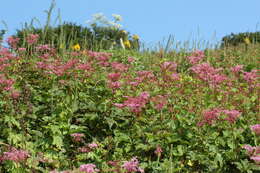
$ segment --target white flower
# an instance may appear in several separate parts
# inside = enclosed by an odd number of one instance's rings
[[[114,22],[112,21],[110,21],[106,24],[110,26],[118,29],[122,27],[122,25]]]
[[[105,17],[103,13],[97,13],[92,15],[93,19],[99,21],[99,20],[103,20]]]
[[[114,16],[114,21],[111,21],[106,18],[103,13],[97,13],[92,15],[92,20],[85,21],[90,25],[95,24],[101,24],[101,26],[107,26],[118,29],[122,27],[122,25],[117,23],[118,22],[122,20],[122,17],[121,16],[116,14],[112,14],[113,18]]]
[[[117,23],[117,21],[122,21],[122,19],[121,15],[116,14],[112,14],[112,15]]]

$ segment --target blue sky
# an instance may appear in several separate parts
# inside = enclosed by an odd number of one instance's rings
[[[90,19],[93,14],[101,12],[112,20],[112,14],[120,14],[123,18],[122,24],[124,29],[133,34],[138,34],[145,43],[154,43],[166,39],[171,33],[178,40],[183,41],[190,40],[194,38],[204,40],[214,41],[219,40],[224,36],[232,32],[234,33],[250,31],[253,32],[260,30],[260,0],[185,0],[98,0],[56,0],[56,7],[53,16],[56,17],[59,8],[63,21],[70,21],[87,26],[86,21]],[[16,28],[19,28],[23,22],[28,22],[34,17],[38,18],[43,25],[47,15],[43,12],[49,8],[51,0],[9,0],[1,2],[0,10],[0,19],[7,23],[9,30],[9,34],[13,34]],[[1,24],[0,29],[5,28]]]

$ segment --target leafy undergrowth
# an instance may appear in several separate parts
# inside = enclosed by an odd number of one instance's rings
[[[0,48],[0,168],[0,172],[67,172],[83,172],[122,173],[139,172],[156,173],[163,172],[167,173],[180,172],[235,172],[258,172],[260,162],[259,87],[259,63],[260,51],[259,47],[243,49],[212,50],[188,52],[152,53],[143,53],[131,51],[116,51],[94,52],[85,50],[58,54],[55,49],[47,45],[37,45],[37,40],[31,40],[29,49],[15,47],[15,40],[8,40],[12,44],[12,49]]]

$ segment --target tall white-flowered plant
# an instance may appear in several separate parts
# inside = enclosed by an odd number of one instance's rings
[[[113,28],[118,29],[122,27],[122,25],[117,22],[122,22],[122,17],[120,15],[116,14],[112,14],[112,15],[114,19],[112,20],[107,19],[107,17],[102,13],[97,13],[92,15],[92,19],[87,21],[88,24],[93,25],[99,25]]]

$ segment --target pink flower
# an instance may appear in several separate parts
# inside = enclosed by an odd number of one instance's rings
[[[117,81],[115,82],[110,82],[108,83],[108,87],[114,90],[117,89],[119,89],[121,87],[121,83]]]
[[[250,159],[255,161],[256,164],[260,164],[260,155],[256,155],[251,157],[250,158]]]
[[[77,69],[81,70],[90,71],[92,70],[91,63],[87,63],[83,64],[79,64],[77,67]]]
[[[107,77],[108,77],[108,79],[114,82],[119,80],[121,75],[120,73],[109,73]]]
[[[166,96],[158,95],[153,97],[152,96],[151,100],[154,104],[155,102],[155,107],[158,111],[162,110],[165,105],[166,105],[168,101],[167,102],[167,97]]]
[[[255,131],[253,132],[257,135],[260,135],[260,124],[255,124],[257,125],[253,125],[250,127],[252,131]]]
[[[17,38],[10,36],[12,37],[8,37],[7,39],[7,43],[12,47],[10,48],[17,48],[17,45],[20,39],[21,38]]]
[[[7,152],[4,152],[1,160],[8,160],[16,162],[22,162],[26,160],[27,160],[28,156],[29,158],[29,153],[27,151],[21,150],[17,150],[16,148],[12,148],[11,151]]]
[[[137,73],[138,77],[145,78],[153,78],[154,76],[153,71],[137,71]]]
[[[12,89],[13,85],[15,82],[13,79],[6,79],[5,76],[0,74],[0,88],[2,84],[3,90],[8,91],[10,91]]]
[[[125,96],[124,97],[128,99],[126,100],[125,100],[123,104],[115,103],[114,105],[119,108],[123,108],[126,107],[130,108],[131,111],[135,113],[140,113],[145,106],[148,101],[149,96],[150,96],[148,92],[142,92],[139,96],[135,97]]]
[[[76,142],[80,142],[84,140],[82,139],[85,135],[81,133],[74,133],[70,135],[72,136],[74,141]]]
[[[161,154],[163,151],[161,147],[159,146],[158,145],[154,153],[158,156],[161,156]]]
[[[207,124],[209,125],[213,124],[214,121],[218,120],[218,117],[220,113],[222,110],[217,108],[213,108],[215,109],[208,110],[203,112],[203,116],[202,119],[203,117],[202,121],[201,121],[196,125],[201,126],[205,125],[203,124]]]
[[[107,164],[112,166],[117,167],[118,166],[118,162],[120,161],[108,161]]]
[[[39,51],[48,51],[52,50],[48,44],[43,44],[45,45],[40,45],[36,47],[36,50]]]
[[[99,169],[96,169],[96,165],[92,164],[85,164],[81,165],[79,169],[80,169],[80,171],[87,173],[94,173],[99,172]]]
[[[136,60],[132,57],[128,57],[128,62],[131,63],[135,61]]]
[[[237,73],[242,71],[243,69],[243,65],[237,65],[235,66],[230,68],[230,69],[233,73]]]
[[[88,147],[85,146],[83,147],[78,148],[78,151],[82,153],[86,153],[91,152],[91,149]]]
[[[171,71],[172,72],[176,70],[177,66],[177,64],[173,62],[169,61],[168,62],[164,62],[161,66],[161,69],[164,71]]]
[[[132,86],[138,86],[139,84],[139,82],[130,82],[128,83]]]
[[[111,65],[114,70],[120,72],[126,72],[128,70],[128,66],[122,63],[116,62],[112,62]]]
[[[21,52],[25,52],[26,50],[26,48],[18,48],[18,51]]]
[[[115,103],[113,105],[121,109],[125,107],[125,104]]]
[[[88,147],[91,149],[97,148],[98,146],[98,144],[94,143],[90,143],[92,144],[88,144]]]
[[[219,73],[222,69],[220,68],[216,69],[209,64],[207,63],[203,63],[201,64],[197,64],[192,67],[191,66],[191,70],[198,76],[198,78],[204,81],[209,83],[210,85],[215,87],[216,86],[222,83],[226,80],[229,79],[224,75]]]
[[[254,153],[255,147],[253,147],[250,145],[244,145],[242,148],[247,150],[248,155],[252,155]]]
[[[16,91],[12,91],[11,93],[11,97],[14,99],[16,99],[20,96],[20,92]]]
[[[253,70],[250,72],[244,72],[244,76],[243,74],[244,80],[245,80],[249,83],[251,84],[256,81],[259,76],[258,74],[257,76],[257,70]]]
[[[125,161],[123,165],[122,166],[126,171],[127,169],[127,173],[138,172],[143,173],[144,171],[143,169],[139,167],[139,162],[136,157],[135,157],[130,160],[132,161]]]
[[[239,116],[240,116],[241,112],[240,112],[236,110],[222,110],[224,111],[221,111],[229,117],[227,117],[224,119],[230,122],[230,123],[234,123]]]
[[[172,73],[171,77],[173,81],[174,80],[176,81],[180,80],[180,75],[177,73]]]
[[[29,34],[26,39],[28,44],[33,44],[37,42],[39,37],[39,35],[37,34]]]
[[[241,113],[239,111],[235,110],[224,110],[217,108],[215,108],[204,112],[203,114],[202,121],[201,121],[196,125],[201,126],[203,126],[205,124],[211,125],[214,122],[218,120],[225,120],[229,122],[230,123],[235,123],[235,122],[240,115]],[[224,119],[220,116],[223,112],[226,116]]]
[[[198,63],[200,62],[198,61],[201,61],[205,56],[203,51],[200,51],[198,50],[194,52],[193,51],[192,55],[187,57],[188,60],[190,64],[194,65]]]

